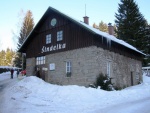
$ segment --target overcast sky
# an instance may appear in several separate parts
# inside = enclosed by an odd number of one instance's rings
[[[5,49],[8,47],[14,49],[15,49],[14,37],[13,32],[17,34],[19,29],[19,25],[18,24],[20,20],[20,16],[19,15],[22,9],[25,12],[30,9],[33,14],[33,16],[35,24],[36,24],[45,12],[49,6],[50,6],[76,19],[77,20],[83,21],[83,16],[85,16],[85,3],[86,5],[86,14],[89,18],[89,24],[92,26],[94,22],[97,24],[101,21],[108,23],[110,22],[114,24],[115,16],[114,16],[116,11],[117,14],[118,7],[118,3],[120,3],[120,0],[1,0],[0,3],[0,16],[1,14],[0,21],[0,47],[1,49]],[[150,19],[149,8],[150,0],[135,0],[138,5],[140,9],[140,11],[143,15],[148,21],[150,24]]]

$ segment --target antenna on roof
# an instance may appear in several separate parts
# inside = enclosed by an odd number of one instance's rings
[[[85,5],[85,17],[86,15],[86,3]]]
[[[85,6],[85,16],[83,17],[84,19],[84,24],[85,22],[88,26],[89,24],[89,17],[86,16],[86,3]]]

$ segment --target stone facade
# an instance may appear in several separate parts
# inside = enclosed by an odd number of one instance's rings
[[[142,81],[142,70],[141,72],[142,66],[141,61],[136,60],[110,51],[109,50],[105,50],[101,48],[97,48],[96,46],[93,46],[85,48],[69,51],[52,54],[50,54],[46,56],[46,63],[43,69],[47,68],[46,74],[45,75],[45,79],[46,81],[54,84],[65,85],[75,85],[88,86],[88,85],[93,83],[96,81],[96,77],[101,73],[106,74],[108,73],[108,66],[109,64],[109,69],[110,77],[113,78],[112,81],[113,82],[115,86],[122,87],[126,87],[137,84],[141,81]],[[32,74],[34,73],[35,62],[35,58],[29,58],[31,59],[27,59],[27,74],[31,75]],[[66,74],[66,64],[67,60],[71,62],[71,77],[67,77]],[[55,69],[51,71],[49,70],[50,64],[54,64],[55,65]]]

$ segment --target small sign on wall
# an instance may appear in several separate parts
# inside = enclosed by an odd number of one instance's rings
[[[43,71],[47,71],[48,69],[44,67],[42,69]]]
[[[56,70],[55,69],[55,63],[51,63],[50,65],[49,63],[49,67],[50,71]]]

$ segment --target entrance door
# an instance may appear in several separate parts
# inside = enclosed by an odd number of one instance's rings
[[[131,72],[131,86],[133,86],[133,72]]]
[[[39,65],[38,67],[37,65],[36,76],[44,80],[45,82],[46,71],[47,73],[47,68],[45,68],[45,65]]]
[[[43,67],[41,69],[41,77],[45,82],[46,71],[47,73],[47,68]]]

